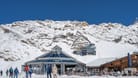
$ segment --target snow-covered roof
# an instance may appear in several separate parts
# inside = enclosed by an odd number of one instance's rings
[[[86,64],[86,66],[91,67],[97,67],[101,66],[101,65],[112,61],[118,59],[116,58],[99,58]]]

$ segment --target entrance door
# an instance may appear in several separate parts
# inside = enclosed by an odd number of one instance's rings
[[[56,64],[57,68],[58,74],[61,75],[61,64]]]

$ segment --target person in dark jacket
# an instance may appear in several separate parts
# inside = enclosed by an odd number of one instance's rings
[[[18,78],[19,71],[17,67],[14,69],[14,78]]]
[[[52,78],[51,74],[52,72],[52,67],[49,63],[47,67],[46,66],[47,78]]]
[[[9,78],[13,78],[13,69],[12,66],[9,70]]]

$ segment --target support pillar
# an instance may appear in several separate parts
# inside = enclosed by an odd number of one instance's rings
[[[65,74],[65,64],[61,64],[61,73],[62,75]]]

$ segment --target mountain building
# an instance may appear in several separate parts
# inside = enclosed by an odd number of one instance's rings
[[[56,65],[58,69],[58,74],[71,74],[71,71],[74,71],[72,70],[76,71],[76,70],[81,73],[81,72],[85,72],[85,64],[84,64],[80,62],[74,58],[68,55],[62,51],[62,47],[61,49],[60,47],[56,45],[56,46],[52,48],[52,50],[45,54],[42,54],[44,55],[38,57],[34,60],[27,62],[24,64],[31,65],[34,73],[40,74],[44,74],[46,71],[46,66],[49,64],[53,66],[54,65]]]
[[[96,49],[95,44],[91,44],[93,43],[89,44],[83,47],[79,50],[72,52],[75,54],[83,56],[86,55],[96,55]]]

